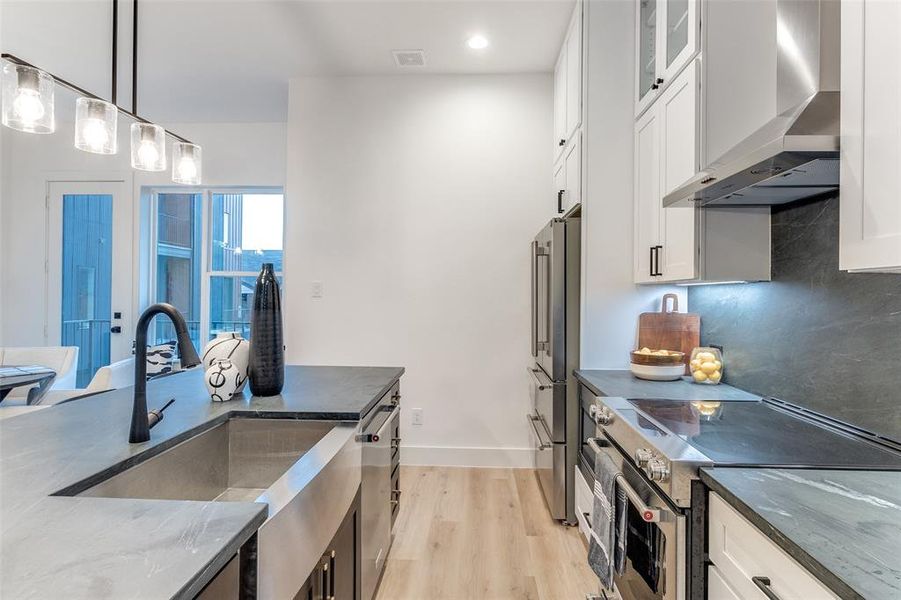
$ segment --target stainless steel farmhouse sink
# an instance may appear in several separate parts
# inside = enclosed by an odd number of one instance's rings
[[[258,592],[260,598],[292,598],[316,565],[353,501],[361,482],[361,444],[356,440],[357,423],[348,422],[249,418],[231,418],[129,467],[76,494],[90,497],[201,501],[255,501],[268,503],[268,517],[258,531]]]
[[[82,492],[81,496],[154,499],[216,501],[255,501],[302,457],[335,427],[336,422],[269,419],[232,419],[201,433]]]

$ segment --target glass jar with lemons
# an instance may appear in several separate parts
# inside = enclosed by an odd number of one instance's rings
[[[723,375],[724,366],[721,352],[718,348],[712,347],[698,347],[693,350],[689,366],[692,378],[695,383],[708,384],[719,384]]]

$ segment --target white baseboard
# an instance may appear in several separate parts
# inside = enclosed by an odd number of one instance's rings
[[[401,447],[401,464],[416,466],[451,466],[474,467],[529,468],[533,467],[534,448],[495,448],[459,447],[409,446],[405,445]]]

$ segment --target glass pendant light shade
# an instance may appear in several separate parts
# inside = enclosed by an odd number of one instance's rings
[[[35,68],[3,61],[2,72],[2,124],[13,129],[30,133],[48,134],[55,132],[54,103],[54,80],[50,75]]]
[[[110,103],[94,98],[81,97],[76,100],[75,147],[80,150],[98,154],[108,155],[117,153],[117,129],[118,111],[116,107]]]
[[[165,130],[157,125],[146,123],[133,123],[130,128],[131,146],[131,163],[133,168],[146,171],[162,171],[166,169],[166,155]]]
[[[202,150],[200,146],[191,143],[183,142],[176,142],[173,147],[172,180],[176,183],[192,185],[197,185],[201,184],[202,178]]]

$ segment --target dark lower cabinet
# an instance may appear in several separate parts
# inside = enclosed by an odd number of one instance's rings
[[[294,600],[361,600],[361,557],[360,534],[360,495],[359,490],[353,503],[325,552]]]

